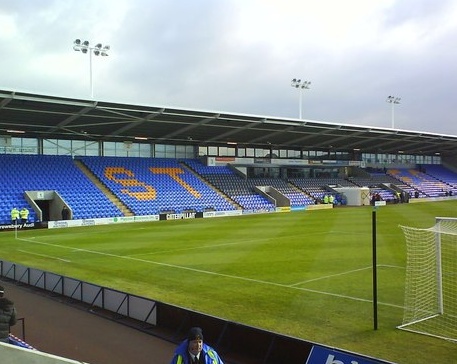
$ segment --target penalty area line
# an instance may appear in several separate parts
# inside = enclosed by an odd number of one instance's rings
[[[294,287],[311,282],[317,281],[339,276],[350,274],[361,271],[372,269],[372,267],[363,267],[365,268],[354,269],[356,270],[351,270],[335,274],[324,276],[299,282],[294,284],[289,285],[290,287]]]
[[[373,269],[372,265],[367,267],[361,268],[347,271],[330,275],[328,275],[320,277],[299,282],[289,285],[291,287],[295,287],[304,284],[312,282],[326,279],[339,276],[350,274],[361,271],[367,270],[371,270]],[[394,265],[380,264],[376,266],[379,268],[393,268],[404,269],[404,267]]]
[[[99,255],[148,264],[177,269],[221,277],[224,277],[236,280],[271,286],[278,287],[285,289],[291,289],[343,299],[361,302],[371,303],[371,300],[323,291],[294,286],[286,285],[274,282],[261,280],[245,277],[226,274],[183,266],[172,264],[148,260],[127,256],[123,256],[115,254],[102,252],[91,250],[59,245],[36,241],[37,240],[32,241],[25,239],[20,239],[32,244],[38,244],[59,247],[63,249],[67,249],[79,252],[82,252]],[[381,302],[378,302],[379,305],[402,308],[404,307],[393,304]]]

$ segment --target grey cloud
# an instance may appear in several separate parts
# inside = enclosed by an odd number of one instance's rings
[[[456,134],[453,91],[457,76],[454,72],[457,56],[454,45],[457,29],[438,29],[441,20],[451,12],[452,2],[398,1],[378,17],[384,28],[375,33],[371,44],[363,39],[363,29],[356,29],[352,36],[361,38],[346,46],[329,43],[306,27],[293,29],[306,32],[282,44],[258,33],[252,40],[247,33],[241,43],[235,36],[243,3],[230,0],[218,1],[207,0],[187,1],[114,1],[110,7],[107,2],[79,1],[47,1],[33,2],[21,0],[7,3],[0,13],[14,14],[16,19],[30,19],[19,31],[20,42],[5,41],[3,46],[9,56],[0,59],[0,75],[4,86],[74,97],[87,97],[86,60],[81,58],[78,78],[75,82],[74,70],[68,67],[68,76],[52,77],[53,69],[29,73],[40,56],[52,56],[65,62],[70,59],[72,41],[77,37],[86,37],[93,41],[108,42],[112,50],[109,58],[94,60],[95,97],[109,101],[189,108],[294,118],[298,117],[299,93],[289,85],[291,78],[298,77],[312,81],[311,89],[303,93],[303,117],[316,120],[388,127],[390,123],[390,106],[384,100],[390,93],[402,97],[402,104],[395,109],[397,128]],[[392,47],[390,36],[410,22],[426,34],[417,43],[402,47]],[[126,8],[117,18],[111,18],[113,11]],[[279,24],[271,23],[271,28],[280,33]],[[269,19],[260,19],[265,24]]]

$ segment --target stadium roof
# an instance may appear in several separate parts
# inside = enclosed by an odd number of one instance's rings
[[[91,100],[74,99],[19,92],[0,90],[0,135],[49,139],[82,139],[86,140],[150,142],[166,144],[221,145],[237,144],[247,147],[256,147],[281,149],[355,151],[362,153],[387,153],[456,155],[457,149],[457,136],[394,129],[331,123],[316,121],[185,109],[124,104]]]

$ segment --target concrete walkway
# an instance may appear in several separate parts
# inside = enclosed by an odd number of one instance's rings
[[[32,289],[9,282],[3,281],[0,282],[5,288],[5,296],[15,302],[19,318],[24,318],[25,326],[25,341],[37,349],[44,352],[92,364],[124,364],[128,363],[143,364],[165,364],[169,363],[176,345],[135,329],[118,323],[72,306],[45,295],[38,293]],[[10,331],[19,338],[23,337],[21,320]]]

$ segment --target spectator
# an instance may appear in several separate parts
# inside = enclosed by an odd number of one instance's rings
[[[16,225],[18,222],[20,214],[19,210],[15,207],[11,210],[11,220],[13,225]]]
[[[223,362],[216,351],[211,347],[203,342],[203,338],[202,329],[198,327],[194,327],[190,329],[186,339],[176,348],[171,364],[223,364]]]
[[[347,205],[347,199],[346,195],[342,194],[341,197],[341,204],[343,205]]]
[[[374,192],[371,196],[370,202],[372,206],[375,206],[376,196],[376,195]]]
[[[329,197],[326,193],[323,197],[324,204],[328,204],[329,202]]]
[[[10,300],[4,297],[4,287],[0,285],[0,341],[5,343],[9,343],[9,339],[10,327],[11,326],[15,325],[17,320],[16,315],[16,310],[13,302]]]
[[[401,196],[400,192],[397,191],[395,194],[395,195],[394,199],[395,203],[399,203],[400,201],[400,196]]]
[[[67,207],[67,206],[64,205],[62,211],[61,210],[62,220],[68,220],[69,218],[70,211],[69,210]]]
[[[22,224],[26,224],[28,222],[29,210],[25,207],[24,207],[20,210],[19,214],[20,213],[21,222]]]

